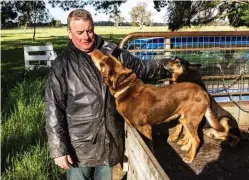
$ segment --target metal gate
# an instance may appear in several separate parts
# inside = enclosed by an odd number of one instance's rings
[[[249,101],[249,31],[235,31],[231,32],[225,31],[223,32],[156,32],[132,33],[123,38],[120,44],[120,48],[125,48],[136,56],[143,60],[152,60],[168,58],[172,58],[176,56],[181,57],[193,63],[197,63],[202,64],[200,71],[203,77],[203,79],[208,89],[209,93],[216,97],[223,97],[221,98],[216,98],[217,101]]]

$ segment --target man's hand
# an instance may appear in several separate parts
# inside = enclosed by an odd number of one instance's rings
[[[70,169],[69,164],[73,164],[73,162],[70,155],[66,155],[64,156],[59,157],[55,158],[54,157],[55,164],[64,169],[68,170]]]

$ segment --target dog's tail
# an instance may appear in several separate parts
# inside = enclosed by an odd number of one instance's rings
[[[217,120],[210,107],[208,107],[206,112],[205,115],[206,118],[211,127],[215,130],[219,132],[222,132],[227,133],[227,136],[229,131],[229,126],[227,121],[229,120],[225,119],[224,118],[224,122],[221,123]]]
[[[213,114],[210,108],[208,108],[205,114],[205,116],[209,123],[212,128],[203,129],[203,133],[207,136],[214,139],[227,140],[229,140],[229,144],[231,147],[235,147],[240,141],[240,137],[232,134],[232,133],[228,132],[230,131],[228,120],[229,122],[229,118],[223,118],[220,120],[220,124]]]

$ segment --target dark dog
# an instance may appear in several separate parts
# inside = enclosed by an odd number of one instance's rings
[[[167,66],[170,71],[172,74],[172,83],[189,82],[191,82],[200,85],[207,93],[207,89],[203,81],[199,72],[200,64],[191,64],[187,61],[181,58],[176,57],[175,59],[171,60],[168,61],[168,65]],[[240,136],[241,136],[237,121],[236,120],[229,112],[224,109],[215,101],[213,97],[209,94],[210,102],[210,107],[215,116],[219,121],[223,121],[225,119],[228,123],[229,127],[229,131],[231,135],[235,135],[232,138],[230,135],[230,143],[229,141],[230,146],[234,146],[238,144],[240,140]],[[224,135],[216,132],[218,131],[214,131],[211,129],[204,129],[204,134],[211,138],[220,139],[224,140],[224,139],[228,138],[223,136]],[[176,131],[170,140],[175,140],[177,135],[179,136],[181,130],[181,126],[179,125],[176,129]],[[178,144],[182,144],[181,140]]]
[[[228,127],[225,122],[223,127],[215,117],[209,107],[210,103],[208,95],[201,87],[193,83],[186,82],[182,83],[174,84],[162,87],[156,87],[152,85],[145,84],[139,79],[136,76],[131,70],[123,66],[119,60],[112,56],[103,54],[102,52],[96,49],[91,53],[91,57],[97,67],[100,71],[105,81],[116,100],[117,109],[127,122],[137,128],[139,132],[151,140],[151,125],[169,121],[178,118],[179,122],[183,125],[189,138],[189,143],[185,146],[188,146],[189,152],[183,159],[186,163],[191,163],[196,155],[200,142],[197,131],[199,125],[204,115],[207,119],[210,125],[220,133],[223,133],[224,136],[228,136]]]

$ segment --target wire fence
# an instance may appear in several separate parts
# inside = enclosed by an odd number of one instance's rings
[[[133,54],[143,60],[152,60],[169,58],[180,57],[185,59],[192,63],[197,63],[202,65],[199,70],[208,89],[211,94],[216,97],[222,97],[219,101],[230,101],[229,96],[233,96],[232,98],[236,101],[240,100],[249,101],[249,31],[237,31],[231,32],[225,31],[223,32],[156,32],[136,33],[132,33],[126,36],[120,43],[120,47],[125,48]]]

